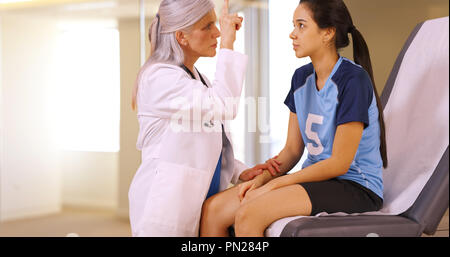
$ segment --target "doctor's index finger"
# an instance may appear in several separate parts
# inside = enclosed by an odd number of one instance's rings
[[[222,7],[222,14],[225,15],[229,14],[229,0],[224,0],[224,3]]]

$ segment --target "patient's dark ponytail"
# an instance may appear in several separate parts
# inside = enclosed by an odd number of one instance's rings
[[[353,40],[353,48],[354,62],[362,66],[369,74],[373,84],[379,113],[380,135],[380,150],[383,162],[383,167],[386,168],[388,163],[387,156],[385,129],[384,117],[383,112],[383,107],[382,107],[378,91],[375,86],[375,84],[371,62],[369,51],[366,43],[363,37],[359,31],[354,27],[353,27],[350,32],[352,36]]]
[[[321,29],[333,27],[336,29],[335,42],[336,49],[340,49],[349,46],[349,34],[352,34],[353,44],[353,54],[355,63],[361,65],[368,73],[371,79],[374,89],[379,114],[380,134],[380,151],[383,162],[383,167],[386,168],[388,164],[387,155],[385,129],[383,110],[380,99],[379,94],[376,89],[369,51],[366,43],[362,35],[354,25],[350,14],[346,6],[342,0],[301,0],[299,4],[305,4],[311,11],[313,15],[313,18]]]

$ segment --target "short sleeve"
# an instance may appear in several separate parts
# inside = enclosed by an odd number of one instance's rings
[[[289,92],[284,102],[285,105],[289,108],[291,112],[296,113],[295,103],[294,94],[295,88],[295,84],[297,72],[293,75],[291,82],[291,87]]]
[[[362,72],[348,80],[343,87],[339,90],[338,99],[338,104],[336,112],[336,126],[347,123],[352,122],[360,122],[364,123],[364,129],[369,126],[369,108],[372,102],[373,98],[373,87],[370,79],[367,74]]]

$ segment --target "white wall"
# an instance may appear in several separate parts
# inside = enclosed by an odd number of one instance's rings
[[[117,206],[118,172],[118,153],[104,152],[106,153],[92,152],[81,152],[63,151],[61,160],[62,180],[62,202],[64,206],[96,208],[116,210]]]
[[[56,35],[56,28],[53,23],[42,19],[25,19],[21,17],[3,16],[1,25],[2,53],[2,85],[1,100],[3,132],[3,146],[1,150],[2,160],[0,178],[0,217],[1,221],[60,211],[61,201],[60,188],[61,184],[60,173],[58,167],[58,154],[51,139],[51,131],[48,125],[50,108],[55,108],[48,105],[47,99],[52,81],[51,74],[53,67],[52,40]]]

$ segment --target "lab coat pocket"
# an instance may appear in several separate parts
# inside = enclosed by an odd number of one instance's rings
[[[207,192],[209,176],[206,171],[165,162],[160,162],[157,168],[157,173],[150,190],[150,200],[147,211],[148,218],[154,226],[160,226],[157,230],[166,232],[162,236],[198,236],[198,230],[201,213],[201,208]]]

